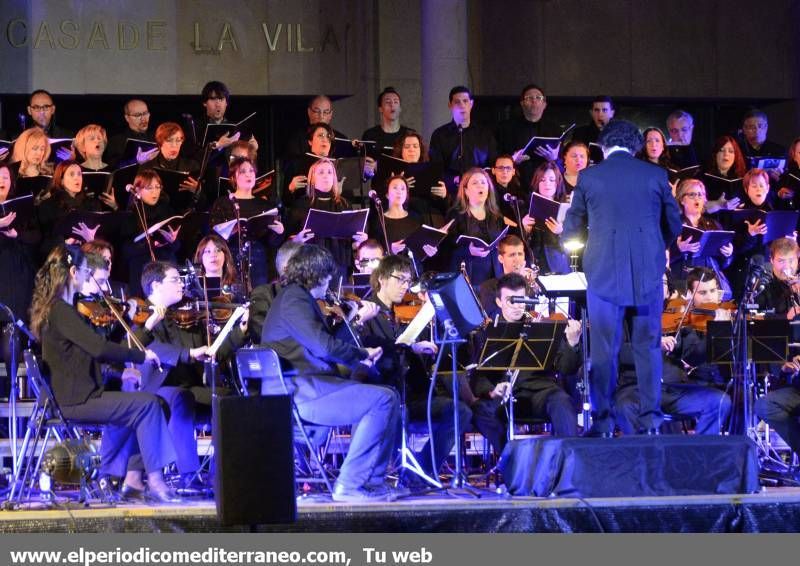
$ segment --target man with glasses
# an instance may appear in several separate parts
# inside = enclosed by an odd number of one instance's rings
[[[740,146],[747,162],[748,169],[756,167],[758,158],[765,158],[786,159],[786,149],[781,145],[767,139],[769,125],[766,113],[757,109],[752,109],[743,116],[740,142]],[[771,185],[778,180],[783,171],[780,167],[765,167],[770,178]]]
[[[120,163],[128,139],[145,141],[155,143],[154,132],[150,127],[150,119],[151,115],[148,106],[142,99],[130,99],[125,104],[123,108],[125,122],[127,127],[122,131],[111,137],[106,152],[107,161],[115,167],[123,166],[127,163]]]
[[[391,255],[382,259],[371,275],[372,294],[370,300],[379,306],[379,314],[363,324],[360,333],[364,347],[381,347],[384,353],[375,365],[376,373],[368,378],[378,384],[392,386],[401,392],[405,382],[405,404],[409,420],[423,422],[427,419],[427,396],[430,383],[425,366],[418,355],[436,355],[437,347],[432,341],[420,340],[407,347],[394,344],[402,330],[394,315],[394,305],[400,304],[413,283],[413,267],[409,258],[398,255]],[[433,423],[433,445],[436,458],[435,462],[431,460],[430,440],[417,455],[417,460],[427,474],[435,477],[454,445],[453,399],[447,396],[447,388],[440,383],[431,405],[431,416]],[[401,473],[400,484],[411,489],[424,487],[423,481],[413,474]],[[472,414],[467,404],[460,400],[458,406],[460,423],[471,422]]]
[[[698,157],[692,143],[694,123],[692,115],[685,111],[681,110],[675,110],[666,118],[667,129],[669,136],[668,143],[668,147],[670,159],[673,165],[679,169],[691,167],[699,164]]]
[[[334,115],[333,103],[327,95],[317,95],[309,101],[307,109],[308,125],[320,123],[326,124],[332,127],[332,122]],[[284,159],[287,160],[301,156],[308,152],[307,134],[308,126],[304,126],[294,132],[288,140]],[[349,139],[347,135],[339,131],[334,129],[335,138],[345,139]],[[347,157],[355,153],[350,151],[350,155],[343,155],[335,154],[335,157]],[[331,140],[332,145],[335,140]]]
[[[518,171],[521,186],[527,188],[537,167],[545,161],[555,161],[558,157],[558,147],[549,150],[541,148],[532,156],[523,154],[522,150],[533,136],[556,137],[562,134],[557,125],[544,118],[544,114],[547,107],[547,99],[543,89],[535,84],[527,84],[521,91],[519,102],[522,114],[513,117],[499,124],[495,133],[499,153],[512,155],[518,165]]]
[[[74,137],[74,133],[68,129],[58,126],[55,122],[55,118],[56,106],[51,95],[47,90],[39,89],[31,93],[27,107],[27,112],[33,122],[33,126],[42,129],[49,138],[70,138]]]

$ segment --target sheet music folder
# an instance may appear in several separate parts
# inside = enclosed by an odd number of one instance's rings
[[[552,367],[554,358],[566,327],[566,321],[524,322],[500,322],[491,325],[486,329],[487,335],[480,357],[479,371],[507,371],[511,369],[518,369],[522,371],[542,371]],[[515,366],[511,368],[510,365],[517,342],[524,331],[527,336],[523,340]]]

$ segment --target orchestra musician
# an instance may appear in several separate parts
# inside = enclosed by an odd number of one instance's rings
[[[276,351],[294,390],[294,399],[301,417],[307,422],[327,426],[354,425],[350,446],[334,488],[333,499],[337,501],[381,501],[391,497],[391,491],[384,484],[386,470],[396,445],[395,440],[399,425],[399,399],[396,391],[388,387],[365,384],[340,377],[336,364],[354,368],[363,363],[371,365],[383,354],[381,348],[360,348],[350,342],[337,339],[329,328],[316,302],[325,297],[331,280],[340,270],[330,251],[315,245],[304,245],[288,261],[284,277],[286,285],[273,301],[263,325],[262,344]],[[279,387],[276,394],[286,394]]]
[[[94,332],[73,307],[74,295],[88,277],[90,271],[79,248],[59,244],[50,253],[36,276],[31,313],[31,331],[41,340],[44,371],[48,372],[54,395],[65,417],[75,422],[105,423],[101,448],[101,473],[125,478],[121,490],[122,497],[129,499],[149,499],[160,502],[177,502],[176,498],[164,481],[162,469],[177,459],[159,398],[151,393],[106,391],[102,384],[101,362],[159,363],[159,359],[153,350],[134,350],[109,342]],[[147,492],[141,476],[142,470],[147,472]],[[129,378],[135,382],[138,376],[131,374]]]
[[[526,266],[526,255],[523,241],[517,236],[513,234],[508,234],[498,243],[498,260],[502,266],[503,276],[512,273],[520,274],[526,282],[526,296],[533,296],[539,293],[539,287],[536,281],[539,270]],[[478,288],[479,299],[486,313],[492,318],[497,313],[499,307],[496,300],[497,294],[497,287],[500,277],[485,280]]]
[[[791,238],[780,238],[773,241],[769,247],[771,277],[765,277],[767,280],[763,290],[756,295],[756,302],[761,310],[765,311],[768,318],[785,318],[793,321],[800,313],[800,280],[798,280],[798,257],[800,253],[797,242]]]

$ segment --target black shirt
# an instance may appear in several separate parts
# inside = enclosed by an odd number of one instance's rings
[[[471,124],[466,128],[461,128],[452,121],[435,130],[431,136],[429,155],[432,162],[442,163],[444,170],[444,180],[449,192],[454,193],[457,188],[454,177],[459,177],[471,167],[487,167],[491,165],[497,153],[496,143],[491,131],[475,124]],[[460,153],[463,141],[463,158]]]

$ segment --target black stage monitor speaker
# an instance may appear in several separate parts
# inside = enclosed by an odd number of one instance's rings
[[[440,273],[427,281],[427,291],[440,321],[452,320],[452,328],[457,331],[460,337],[464,337],[484,322],[480,306],[473,291],[472,291],[462,273]]]
[[[213,439],[216,468],[214,483],[215,500],[218,517],[222,525],[286,524],[296,521],[296,503],[292,435],[291,401],[289,396],[255,396],[251,397],[219,397],[214,399]]]

